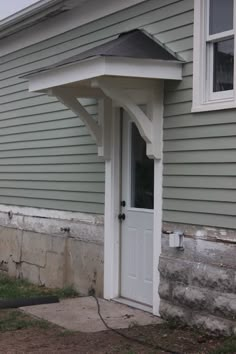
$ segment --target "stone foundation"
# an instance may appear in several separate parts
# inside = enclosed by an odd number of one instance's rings
[[[22,208],[16,207],[12,210],[2,205],[0,215],[0,271],[5,272],[11,276],[25,278],[33,283],[50,287],[58,287],[73,286],[80,294],[88,294],[90,289],[95,289],[97,295],[102,296],[103,292],[104,234],[103,217],[73,213],[69,213]],[[161,280],[159,290],[161,301],[160,312],[163,318],[186,323],[191,326],[218,334],[229,335],[236,334],[236,231],[207,228],[197,228],[193,226],[183,225],[163,224],[164,229],[172,231],[180,229],[185,233],[184,250],[169,247],[169,235],[163,235],[162,246],[162,252],[159,265]]]
[[[208,331],[218,334],[229,335],[236,334],[236,231],[234,237],[232,231],[208,229],[206,228],[199,230],[193,227],[185,225],[165,225],[165,228],[171,230],[182,229],[185,233],[184,250],[175,249],[169,247],[168,235],[163,235],[162,250],[159,266],[161,277],[159,292],[161,299],[161,305],[160,312],[162,317],[170,320],[179,321],[198,328],[204,331]]]
[[[90,216],[74,220],[70,218],[62,219],[28,216],[17,214],[0,213],[0,271],[5,272],[11,276],[24,278],[35,284],[44,285],[50,288],[72,286],[81,294],[87,294],[91,288],[95,289],[97,295],[102,297],[103,291],[103,235],[104,231],[102,218]],[[71,231],[64,231],[69,228]]]

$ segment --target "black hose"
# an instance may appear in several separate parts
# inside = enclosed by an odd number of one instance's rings
[[[120,331],[109,326],[104,319],[101,313],[101,310],[99,301],[95,294],[94,293],[90,295],[95,299],[97,306],[97,311],[99,316],[105,327],[109,330],[110,330],[119,335],[127,340],[135,342],[140,345],[148,347],[156,350],[160,350],[166,353],[171,354],[182,354],[182,353],[169,349],[163,347],[163,346],[141,340],[137,338],[127,335]]]
[[[38,297],[26,298],[6,299],[1,299],[0,302],[0,309],[17,308],[21,307],[37,305],[44,304],[57,303],[59,302],[59,298],[56,296],[42,296]]]

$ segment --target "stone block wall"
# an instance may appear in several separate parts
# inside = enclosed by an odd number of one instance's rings
[[[166,225],[166,228],[173,230],[181,228],[185,233],[184,250],[169,248],[168,235],[163,235],[162,248],[162,254],[160,260],[159,267],[161,279],[159,290],[161,301],[160,313],[163,318],[185,323],[191,326],[194,326],[204,331],[208,331],[218,334],[229,335],[236,334],[236,232],[235,235],[235,242],[231,231],[230,235],[225,231],[204,228],[203,230],[198,230],[193,227],[185,225]]]
[[[65,219],[50,218],[13,214],[11,218],[5,213],[0,213],[0,271],[5,272],[11,276],[24,278],[35,284],[44,285],[51,288],[73,286],[80,294],[87,294],[92,287],[98,296],[102,296],[103,292],[103,234],[104,230],[103,225],[103,220],[98,217],[88,217],[84,219],[73,219],[69,218]],[[64,228],[69,228],[71,231],[64,231]]]

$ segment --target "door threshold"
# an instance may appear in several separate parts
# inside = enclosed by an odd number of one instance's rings
[[[125,298],[119,297],[120,298],[115,298],[111,300],[128,306],[133,308],[138,309],[143,311],[148,312],[152,314],[153,313],[153,309],[152,306],[147,305],[130,300]]]

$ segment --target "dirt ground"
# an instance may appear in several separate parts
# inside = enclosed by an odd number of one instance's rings
[[[205,334],[201,334],[188,328],[178,327],[172,323],[157,324],[149,326],[136,326],[135,322],[127,329],[119,330],[123,335],[122,336],[111,331],[106,331],[91,333],[72,332],[35,317],[30,316],[23,312],[18,310],[8,310],[0,309],[0,354],[28,354],[32,353],[39,354],[96,354],[111,354],[115,353],[126,354],[165,354],[169,353],[182,354],[236,354],[236,337],[229,339],[212,337]],[[20,297],[29,297],[50,294],[59,296],[61,298],[73,297],[77,295],[72,289],[58,289],[50,290],[34,286],[23,280],[9,278],[5,275],[0,275],[0,299],[12,299]],[[124,335],[132,338],[132,339],[123,338]],[[161,351],[160,347],[165,348]]]
[[[141,345],[131,340],[127,340],[113,332],[109,331],[88,334],[76,332],[68,332],[56,327],[40,328],[36,327],[0,332],[0,352],[1,354],[46,353],[60,353],[71,354],[79,353],[83,354],[87,353],[90,354],[94,353],[99,354],[117,353],[128,354],[161,354],[170,352],[175,353],[197,354],[214,353],[214,349],[218,348],[222,344],[223,340],[198,334],[187,329],[173,329],[165,325],[154,325],[156,326],[135,327],[120,331],[123,333],[134,338],[145,341],[148,345]],[[166,348],[170,351],[163,351],[154,348],[158,345]]]

